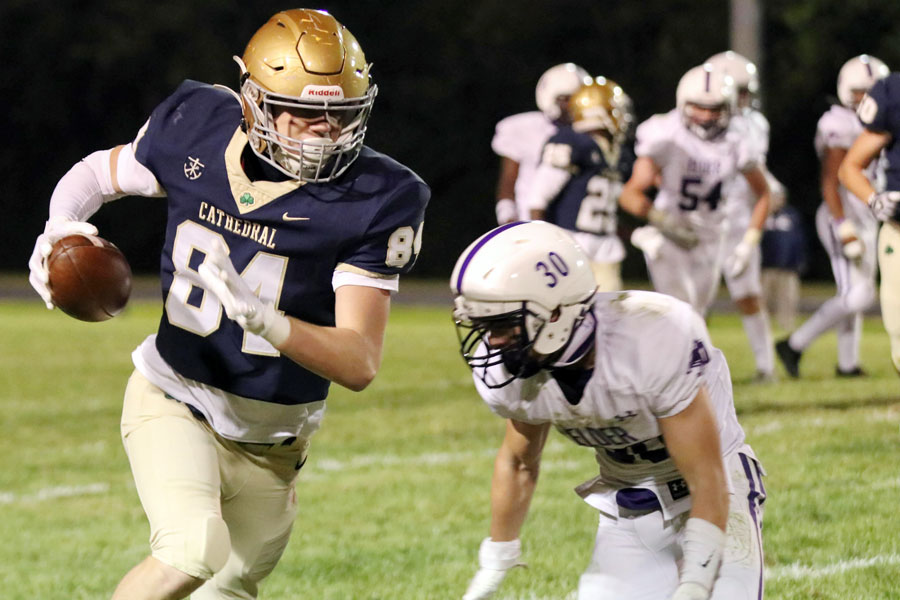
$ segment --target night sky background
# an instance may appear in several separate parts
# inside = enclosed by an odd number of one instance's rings
[[[676,83],[686,70],[730,46],[728,2],[721,0],[666,1],[514,0],[395,2],[358,0],[324,2],[308,8],[326,9],[354,33],[364,49],[379,90],[366,143],[411,167],[432,187],[433,196],[426,218],[423,250],[413,276],[447,278],[457,255],[471,240],[495,225],[493,207],[499,161],[489,147],[496,121],[510,114],[534,109],[534,85],[545,69],[567,60],[618,81],[634,100],[639,120],[674,107]],[[93,151],[131,141],[152,110],[185,78],[237,87],[238,70],[231,57],[241,53],[253,32],[278,10],[297,7],[283,2],[218,0],[79,0],[35,1],[5,0],[0,8],[0,48],[4,66],[0,80],[0,157],[5,185],[2,231],[8,250],[0,254],[0,270],[25,272],[34,239],[41,232],[53,186],[72,164]],[[769,168],[788,188],[791,200],[807,218],[812,259],[808,278],[830,278],[830,268],[814,234],[813,215],[819,203],[818,165],[813,146],[816,121],[834,100],[837,71],[846,60],[865,51],[900,70],[900,2],[893,0],[808,0],[764,3],[761,72],[764,111],[772,125]],[[127,198],[106,206],[93,219],[103,235],[121,247],[137,272],[153,273],[157,270],[165,216],[164,200]],[[645,275],[639,252],[628,244],[625,277]]]

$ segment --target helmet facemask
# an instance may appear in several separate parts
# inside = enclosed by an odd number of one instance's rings
[[[566,351],[574,338],[573,334],[590,310],[593,298],[592,294],[582,302],[549,311],[536,302],[489,302],[469,301],[461,296],[457,297],[454,313],[457,334],[462,356],[474,373],[488,388],[499,388],[510,384],[513,380],[532,377],[542,370],[552,367]],[[505,372],[490,368],[503,365]],[[491,343],[498,337],[502,339],[502,344]],[[512,310],[507,310],[512,306],[518,306]],[[496,377],[502,373],[507,377]]]
[[[696,103],[687,102],[682,111],[682,116],[685,126],[693,133],[702,139],[707,140],[712,140],[724,133],[728,126],[731,114],[727,104],[723,104],[712,106],[702,106]],[[704,119],[700,117],[699,112],[704,110],[716,112],[719,116]]]
[[[368,121],[377,91],[377,86],[371,84],[364,97],[347,99],[337,98],[319,100],[279,94],[267,90],[252,79],[240,59],[234,58],[242,67],[241,95],[245,108],[245,121],[251,146],[257,156],[288,176],[307,182],[328,182],[340,176],[358,156],[361,150]],[[284,109],[311,122],[324,117],[332,128],[340,133],[335,137],[313,137],[306,139],[293,138],[278,132],[275,123],[277,117]]]

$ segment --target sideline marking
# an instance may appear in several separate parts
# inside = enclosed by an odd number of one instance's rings
[[[866,558],[860,558],[842,561],[819,567],[804,565],[797,563],[766,569],[765,580],[793,580],[809,578],[817,579],[843,573],[847,571],[867,568],[882,565],[900,565],[900,554],[887,554]]]
[[[33,493],[20,495],[8,492],[0,492],[0,504],[10,504],[18,502],[38,502],[53,499],[89,495],[96,495],[105,493],[109,491],[110,487],[108,483],[93,483],[91,484],[76,486],[57,486],[40,489]]]

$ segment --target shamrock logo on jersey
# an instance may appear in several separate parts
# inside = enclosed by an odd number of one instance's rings
[[[255,201],[252,195],[245,193],[239,198],[239,202],[243,205],[253,205]]]

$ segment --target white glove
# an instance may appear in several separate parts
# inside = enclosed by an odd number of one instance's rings
[[[692,582],[687,582],[679,585],[670,600],[709,600],[710,592],[700,585]]]
[[[758,245],[761,238],[761,233],[759,229],[751,228],[746,231],[741,242],[735,248],[733,252],[725,261],[724,268],[728,276],[733,278],[740,276],[747,269],[754,254],[754,250]]]
[[[495,542],[489,537],[482,541],[479,551],[479,563],[480,567],[471,581],[462,600],[479,600],[491,598],[496,592],[509,569],[520,565],[519,560],[521,553],[521,544],[519,539],[503,542]]]
[[[870,208],[875,217],[880,221],[885,221],[898,218],[898,204],[900,204],[900,191],[884,191],[886,192],[875,193],[871,194],[867,201]]]
[[[683,557],[679,584],[670,600],[707,600],[712,590],[721,562],[726,542],[726,534],[718,526],[701,518],[692,517],[687,520],[683,533],[682,549]]]
[[[650,260],[654,260],[658,257],[660,249],[664,242],[664,238],[661,232],[655,226],[643,226],[634,230],[630,238],[632,245],[644,252]]]
[[[678,219],[676,215],[659,210],[655,208],[651,208],[647,216],[648,222],[659,230],[665,237],[669,239],[677,245],[685,249],[693,249],[698,243],[698,238],[692,227]]]
[[[859,261],[864,253],[864,246],[862,242],[858,237],[857,231],[852,221],[845,218],[836,225],[835,230],[842,245],[842,252],[845,257],[852,261]]]
[[[48,286],[49,278],[49,273],[47,269],[46,260],[52,250],[53,245],[62,238],[72,235],[97,235],[98,231],[96,227],[90,223],[70,220],[62,216],[53,216],[46,222],[44,231],[36,240],[34,248],[28,264],[30,269],[29,282],[45,303],[48,309],[54,308]]]
[[[227,316],[235,321],[248,332],[261,336],[277,348],[286,341],[290,334],[290,320],[278,312],[271,303],[262,301],[249,287],[236,271],[228,255],[229,251],[220,239],[208,253],[204,261],[197,269],[205,287],[217,297],[225,309]]]
[[[509,198],[505,198],[497,201],[495,205],[495,211],[498,225],[503,225],[518,220],[518,212],[515,201]]]

